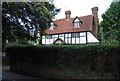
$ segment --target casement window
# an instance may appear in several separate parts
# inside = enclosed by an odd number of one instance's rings
[[[72,33],[72,38],[79,38],[80,37],[80,33]]]
[[[76,38],[79,38],[80,37],[80,33],[76,33]]]
[[[72,33],[72,38],[75,38],[76,37],[76,33]]]
[[[80,22],[78,21],[76,22],[74,22],[74,27],[79,28],[80,26]]]
[[[52,35],[48,35],[50,36],[46,36],[47,39],[52,39]]]

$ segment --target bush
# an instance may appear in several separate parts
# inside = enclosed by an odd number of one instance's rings
[[[105,72],[109,73],[112,72],[116,74],[118,78],[120,71],[120,51],[120,46],[118,45],[64,45],[58,46],[60,45],[52,46],[41,46],[23,45],[9,45],[5,47],[5,51],[6,51],[8,57],[11,59],[10,64],[12,69],[15,68],[14,70],[19,66],[20,66],[21,63],[26,63],[24,64],[31,63],[41,65],[46,65],[50,67],[56,66],[55,67],[59,68],[57,69],[61,69],[61,66],[66,66],[72,69],[82,69],[84,71],[95,71],[99,73],[103,73]],[[21,67],[17,68],[20,69],[20,68]]]

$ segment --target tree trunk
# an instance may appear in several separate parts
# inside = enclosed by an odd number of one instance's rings
[[[42,39],[43,31],[40,31],[40,39],[39,44],[42,45]]]

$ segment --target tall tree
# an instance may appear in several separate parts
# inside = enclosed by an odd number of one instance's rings
[[[17,42],[17,41],[19,42],[24,40],[26,41],[30,40],[34,40],[34,41],[38,38],[37,34],[40,32],[41,36],[43,31],[44,32],[45,29],[50,26],[50,22],[51,22],[53,17],[59,12],[59,9],[56,9],[54,5],[55,4],[51,4],[48,2],[45,3],[41,2],[3,2],[2,5],[2,21],[3,31],[2,29],[3,35],[3,43],[5,43],[7,39],[10,42]]]
[[[116,44],[120,43],[120,1],[118,2],[112,2],[110,6],[107,11],[103,14],[102,15],[103,21],[100,22],[100,27],[99,31],[102,31],[98,34],[101,34],[102,38],[102,41],[106,43],[111,43]]]

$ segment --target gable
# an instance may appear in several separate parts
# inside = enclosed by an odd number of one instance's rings
[[[53,43],[54,44],[65,44],[65,42],[60,38],[56,39]]]
[[[80,27],[82,23],[81,19],[77,17],[73,20],[73,24],[74,28],[80,28]]]
[[[70,18],[68,21],[68,19],[64,19],[56,20],[53,22],[56,24],[56,28],[53,30],[49,30],[49,28],[46,30],[44,31],[48,34],[54,34],[61,33],[74,32],[87,31],[91,31],[91,29],[93,25],[92,26],[93,16],[91,15],[86,16],[78,17],[79,19],[75,18],[77,19],[76,21],[78,21],[80,18],[82,21],[82,23],[80,28],[74,28],[73,21],[76,19],[74,18]]]
[[[52,21],[51,24],[51,25],[49,29],[52,30],[56,29],[55,28],[55,25]]]
[[[75,16],[77,17],[73,20],[73,24],[75,22],[82,22],[82,21],[79,17]]]
[[[73,21],[76,22],[80,22],[80,20],[81,19],[77,18]]]

